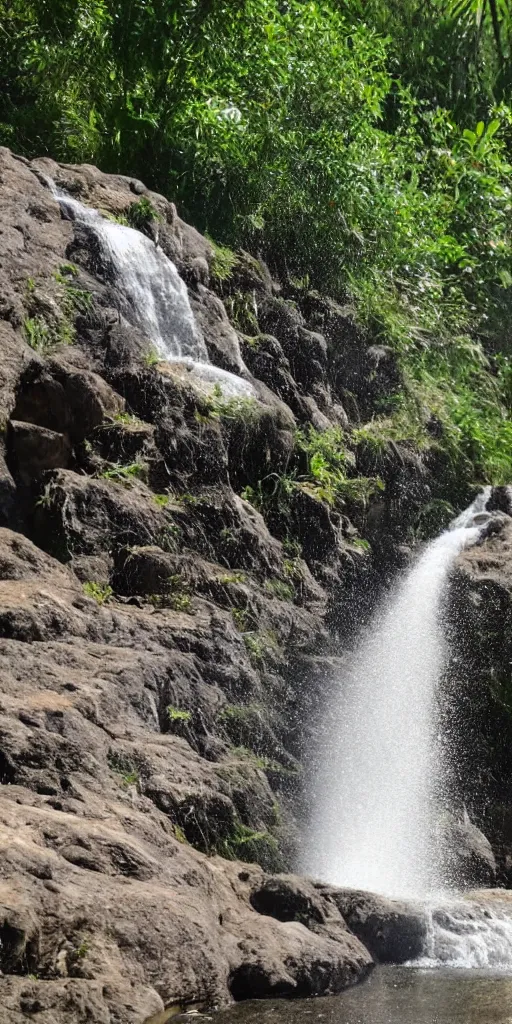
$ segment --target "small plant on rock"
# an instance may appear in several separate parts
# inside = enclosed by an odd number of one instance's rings
[[[143,361],[146,367],[152,368],[162,362],[162,358],[159,354],[154,347],[151,347],[143,357]]]
[[[185,832],[179,824],[174,824],[174,834],[177,841],[183,844],[187,844],[188,846],[188,841],[186,837]]]
[[[54,280],[64,288],[61,291],[61,304],[66,318],[72,319],[76,313],[86,314],[91,311],[92,305],[92,296],[90,292],[84,289],[77,287],[72,283],[78,274],[78,269],[72,264],[67,263],[61,265],[59,269],[53,273]]]
[[[89,951],[89,943],[87,938],[83,938],[79,945],[73,951],[77,959],[82,959],[86,957]]]
[[[139,784],[140,778],[140,774],[136,765],[125,755],[114,750],[110,750],[107,757],[110,768],[120,777],[121,784],[125,787]]]
[[[93,581],[86,581],[83,585],[83,590],[86,596],[96,601],[100,606],[106,603],[113,595],[112,587],[107,584],[103,584]]]
[[[166,507],[169,503],[170,499],[170,496],[166,494],[153,494],[152,499],[156,505],[162,508]]]
[[[149,596],[149,602],[157,609],[161,610],[166,608],[178,612],[192,613],[192,603],[189,595],[182,592],[170,592],[163,594],[154,594]]]
[[[265,589],[270,595],[274,596],[280,600],[287,601],[292,601],[295,595],[294,589],[291,584],[277,578],[273,579],[265,580]]]
[[[170,523],[155,536],[155,541],[166,553],[175,553],[179,550],[182,533],[181,527],[175,523]]]
[[[179,708],[169,705],[167,709],[167,713],[170,721],[173,722],[189,722],[191,719],[191,711]]]
[[[357,548],[366,553],[369,553],[371,550],[371,544],[364,538],[357,537],[352,540],[352,546]]]
[[[279,646],[275,634],[271,631],[261,631],[247,632],[243,634],[243,639],[251,662],[255,667],[260,668],[264,667],[266,661],[276,657],[279,652]]]
[[[232,250],[227,247],[216,244],[211,238],[207,238],[213,250],[213,255],[210,264],[210,273],[214,281],[220,284],[227,282],[231,277],[238,262],[238,257]]]
[[[30,347],[35,351],[42,355],[50,351],[53,345],[53,341],[49,326],[41,316],[26,318],[23,325],[25,339]]]
[[[129,426],[139,427],[144,425],[142,420],[135,415],[126,411],[124,411],[115,414],[113,418],[114,422]]]
[[[154,223],[162,220],[161,216],[148,198],[144,196],[132,203],[128,209],[126,215],[128,223],[131,227],[144,233],[154,225]]]
[[[249,618],[247,609],[233,608],[232,611],[232,617],[235,624],[238,630],[242,633],[249,628]]]
[[[280,854],[278,842],[274,836],[266,830],[254,830],[237,819],[230,834],[217,842],[215,848],[216,853],[229,860],[240,860],[251,863],[258,863],[266,870],[274,872],[283,870],[283,861]]]
[[[40,507],[46,509],[50,508],[53,502],[55,489],[50,482],[45,484],[43,491],[39,498],[37,500],[35,504]]]
[[[214,398],[212,401],[213,412],[222,420],[242,422],[248,424],[253,424],[259,415],[259,406],[257,402],[254,398],[244,397],[233,397],[226,399]]]
[[[73,263],[67,262],[60,265],[59,269],[59,273],[65,278],[76,278],[79,273],[78,267]]]
[[[125,465],[118,463],[110,464],[107,469],[98,474],[100,479],[110,480],[121,483],[128,484],[135,479],[144,479],[147,472],[147,468],[144,462],[137,461],[133,461],[135,462]]]
[[[167,578],[164,593],[150,595],[149,600],[155,608],[161,609],[168,608],[178,612],[192,613],[192,604],[189,592],[189,585],[179,572]]]
[[[247,577],[245,573],[241,572],[234,572],[232,573],[224,574],[219,578],[219,582],[224,585],[235,584],[243,584],[247,582]]]

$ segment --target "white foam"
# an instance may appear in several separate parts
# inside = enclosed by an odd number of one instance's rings
[[[427,939],[424,952],[418,960],[412,962],[412,966],[427,967],[437,967],[442,966],[463,969],[491,969],[512,970],[512,905],[504,893],[502,900],[497,892],[490,897],[483,894],[477,899],[455,897],[426,903],[425,912],[427,923]]]

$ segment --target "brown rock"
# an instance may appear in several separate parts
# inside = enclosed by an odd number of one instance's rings
[[[40,476],[45,470],[68,466],[71,458],[71,447],[68,438],[62,434],[34,424],[11,420],[9,425],[8,446],[9,454],[16,472],[24,482],[29,482],[36,477]]]

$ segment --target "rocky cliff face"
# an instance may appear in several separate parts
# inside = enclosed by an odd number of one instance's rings
[[[499,882],[510,888],[512,881],[512,829],[511,806],[512,778],[512,700],[511,677],[512,653],[512,526],[509,488],[495,488],[492,503],[502,514],[491,524],[491,529],[478,545],[465,551],[458,560],[446,608],[449,618],[452,656],[447,670],[445,707],[444,712],[453,742],[452,752],[447,758],[451,771],[452,795],[490,839],[496,856]]]
[[[382,409],[401,383],[394,357],[358,330],[350,310],[297,286],[283,291],[256,259],[239,253],[234,262],[179,219],[174,206],[133,179],[103,175],[92,167],[61,167],[45,159],[31,164],[0,149],[0,844],[0,996],[12,1020],[138,1024],[177,1002],[223,1004],[235,997],[333,992],[365,975],[372,957],[348,926],[331,892],[283,873],[293,868],[305,805],[304,756],[340,657],[340,642],[352,634],[392,569],[405,561],[413,524],[443,477],[443,467],[410,445],[350,443],[351,429]],[[146,337],[120,313],[112,269],[86,229],[64,218],[45,181],[48,175],[70,194],[110,216],[121,217],[144,195],[158,212],[158,245],[178,266],[213,363],[253,381],[254,399],[227,401],[182,364],[157,362]],[[307,438],[312,427],[315,437],[343,431],[351,454],[344,501],[333,504],[320,468],[312,486],[296,432]]]

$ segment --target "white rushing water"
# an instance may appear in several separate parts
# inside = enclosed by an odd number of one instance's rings
[[[414,966],[425,967],[446,966],[467,969],[512,969],[512,903],[507,892],[496,890],[488,893],[482,892],[465,898],[455,897],[434,901],[426,901],[424,908],[427,924],[427,939],[423,955],[413,962]]]
[[[439,785],[439,759],[436,754],[436,689],[445,664],[446,648],[441,616],[441,601],[447,576],[458,553],[477,539],[484,517],[488,494],[483,494],[450,528],[429,545],[373,618],[342,679],[326,725],[312,800],[312,819],[302,868],[309,873],[339,885],[374,891],[388,896],[423,897],[440,887],[434,845],[431,841],[434,794]]]
[[[57,188],[51,179],[46,179],[65,216],[86,226],[96,236],[102,252],[112,268],[120,311],[127,321],[139,328],[162,361],[184,363],[193,376],[208,384],[218,384],[226,396],[251,396],[254,392],[250,382],[210,364],[204,339],[193,315],[186,286],[173,263],[156,243],[137,230],[102,217],[98,211],[79,202]]]

